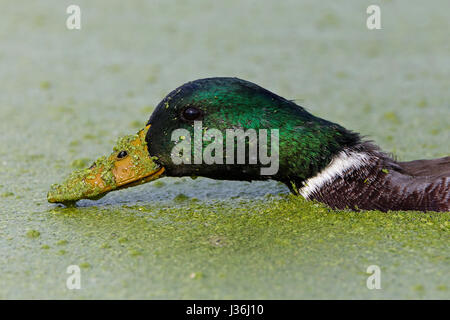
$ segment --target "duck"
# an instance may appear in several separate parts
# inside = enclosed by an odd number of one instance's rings
[[[72,203],[82,199],[97,199],[114,190],[130,187],[164,177],[200,176],[213,179],[246,181],[267,180],[276,180],[286,185],[292,193],[308,200],[321,202],[333,209],[343,210],[416,211],[449,211],[450,201],[450,157],[402,162],[382,150],[371,141],[363,139],[361,135],[340,125],[315,116],[294,101],[286,99],[252,82],[232,77],[213,77],[188,82],[172,91],[157,105],[144,128],[136,134],[120,139],[110,156],[100,158],[91,167],[71,174],[64,183],[53,185],[48,194],[48,201],[52,203]],[[230,131],[244,133],[243,142],[248,149],[238,161],[238,140],[226,135]],[[193,152],[205,150],[213,141],[217,147],[210,153],[212,160],[198,158]],[[268,167],[268,153],[272,160],[278,162],[270,174],[263,174],[263,169]],[[269,149],[261,141],[273,143]],[[251,155],[250,149],[260,151],[255,155]],[[194,148],[186,149],[188,145],[194,141]],[[226,143],[228,148],[217,148]]]

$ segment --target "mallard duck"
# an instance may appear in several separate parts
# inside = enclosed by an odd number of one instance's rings
[[[201,176],[217,179],[247,181],[273,179],[286,184],[292,192],[309,200],[316,200],[336,209],[445,211],[449,211],[450,169],[450,157],[431,160],[419,160],[407,162],[398,162],[371,142],[365,141],[359,135],[337,124],[314,116],[292,101],[283,98],[253,83],[236,78],[218,77],[197,80],[184,84],[167,95],[157,106],[144,129],[136,135],[121,139],[110,156],[97,161],[88,169],[74,173],[61,185],[54,185],[47,196],[50,202],[69,202],[85,198],[96,199],[110,191],[143,183],[165,176]],[[224,134],[229,130],[248,132],[253,129],[266,142],[277,142],[276,147],[266,154],[265,162],[261,159],[262,154],[251,155],[250,149],[257,144],[248,134],[244,144],[249,150],[244,157],[233,162],[238,142],[231,136],[232,140]],[[215,148],[209,162],[195,155],[193,149],[200,147],[200,153],[214,140],[218,144],[232,143],[230,149]],[[277,156],[277,165],[271,174],[263,174],[262,170],[268,167],[267,156]],[[174,146],[197,141],[197,146],[183,153],[183,149]],[[214,129],[214,134],[198,135],[198,129],[203,134],[207,133]],[[217,134],[224,133],[222,140]],[[268,132],[277,133],[268,137]],[[183,133],[174,136],[174,132]],[[258,149],[263,149],[259,143]]]

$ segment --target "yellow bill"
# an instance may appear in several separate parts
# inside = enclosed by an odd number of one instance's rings
[[[120,138],[114,148],[114,152],[108,157],[99,158],[90,168],[73,172],[62,184],[52,186],[47,196],[48,201],[52,203],[69,203],[77,201],[81,199],[99,199],[107,193],[111,191],[129,187],[148,182],[157,179],[164,172],[164,168],[154,162],[155,158],[149,155],[145,138],[148,130],[150,126],[147,127],[136,134],[127,136]]]

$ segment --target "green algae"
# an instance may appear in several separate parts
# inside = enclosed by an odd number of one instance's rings
[[[128,125],[132,128],[138,128],[142,127],[142,122],[137,120],[133,121]]]
[[[48,81],[42,81],[40,84],[40,88],[44,90],[47,90],[51,88],[51,83]]]
[[[131,249],[127,252],[129,252],[130,256],[136,257],[137,256],[141,256],[142,254],[142,252],[138,250],[134,249]]]
[[[437,287],[450,285],[445,276],[449,259],[448,245],[450,238],[450,213],[335,211],[319,203],[307,201],[298,196],[286,195],[255,200],[182,202],[175,206],[153,203],[125,206],[74,208],[55,208],[43,215],[59,228],[58,234],[67,234],[69,256],[65,250],[55,252],[58,257],[70,256],[70,264],[95,263],[96,268],[89,267],[90,276],[95,277],[97,285],[115,291],[109,296],[133,298],[221,297],[256,298],[348,297],[370,298],[375,296],[365,285],[367,266],[377,263],[383,271],[383,290],[376,296],[387,298],[441,296],[446,293]],[[115,282],[110,285],[110,278],[103,273],[113,265],[120,265],[122,279],[127,281],[127,286]],[[205,287],[192,289],[189,284],[200,280]],[[436,270],[432,275],[419,271],[428,268]],[[417,285],[425,287],[425,291],[415,290]],[[87,295],[95,297],[96,288]],[[85,249],[77,254],[80,244]]]
[[[36,230],[28,230],[26,234],[27,237],[30,238],[36,238],[40,237],[40,232]]]
[[[109,157],[103,156],[96,160],[90,168],[78,170],[71,173],[62,184],[53,184],[48,194],[48,202],[72,203],[82,199],[98,199],[102,197],[107,193],[121,187],[115,176],[116,164],[122,160],[117,157],[120,152],[127,152],[127,157],[132,160],[128,170],[134,170],[134,174],[138,183],[140,178],[142,183],[148,175],[156,171],[160,167],[153,161],[157,158],[148,156],[145,138],[148,127],[134,135],[129,135],[119,138],[113,149],[113,153]],[[86,166],[90,161],[87,159],[83,158],[72,161],[72,167],[78,168]]]
[[[120,238],[118,240],[119,243],[123,244],[127,242],[128,242],[128,238],[124,237]]]
[[[333,28],[339,25],[340,23],[339,17],[335,14],[331,12],[329,12],[325,14],[317,21],[317,27],[320,29],[324,29]]]
[[[70,142],[69,145],[71,147],[76,147],[80,145],[80,141],[78,140],[74,140]]]
[[[68,252],[65,250],[61,250],[63,249],[59,250],[55,253],[58,255],[64,255]]]
[[[89,164],[91,160],[87,158],[80,158],[82,159],[78,159],[74,160],[71,164],[71,167],[74,168],[81,169],[85,167]]]
[[[399,118],[395,112],[390,111],[383,114],[383,118],[393,123],[394,124],[398,124],[400,123],[400,119]]]
[[[189,200],[189,197],[184,194],[180,193],[181,194],[176,195],[173,200],[175,202],[179,202],[177,203],[183,202]]]
[[[428,105],[428,103],[426,99],[421,99],[417,104],[418,107],[421,108],[426,108]]]
[[[73,159],[84,158],[95,159],[100,154],[107,154],[116,137],[127,133],[129,124],[137,120],[145,123],[152,109],[141,110],[142,106],[155,105],[174,87],[197,77],[229,74],[253,81],[289,99],[304,99],[299,103],[313,113],[366,135],[402,161],[447,156],[448,152],[450,66],[447,45],[449,22],[441,12],[447,1],[438,1],[420,6],[417,2],[385,1],[381,18],[390,23],[385,30],[368,31],[363,22],[366,6],[358,1],[341,2],[337,7],[330,2],[302,1],[274,7],[262,5],[253,11],[251,2],[216,2],[208,7],[207,16],[225,24],[224,11],[235,13],[235,23],[226,31],[234,37],[224,37],[223,28],[196,28],[199,40],[194,47],[189,41],[181,41],[178,33],[163,31],[166,25],[176,26],[182,13],[186,33],[204,17],[204,3],[191,3],[180,10],[179,4],[160,3],[167,16],[149,4],[123,6],[120,2],[111,2],[107,11],[92,3],[92,17],[100,24],[120,15],[124,23],[133,18],[133,23],[107,24],[109,28],[93,28],[78,41],[76,32],[68,34],[65,28],[34,29],[34,17],[45,14],[49,21],[60,21],[51,1],[2,6],[2,53],[0,61],[3,90],[0,111],[2,122],[0,174],[4,192],[10,191],[25,198],[17,200],[12,196],[0,199],[1,253],[0,297],[10,299],[264,299],[400,299],[449,299],[449,213],[391,212],[387,213],[334,211],[319,205],[287,199],[260,198],[266,194],[289,192],[275,183],[216,182],[199,177],[194,183],[180,179],[164,178],[165,186],[153,188],[153,184],[121,191],[98,201],[80,201],[77,208],[58,208],[45,202],[48,186],[68,174]],[[94,266],[82,274],[82,291],[76,293],[66,288],[66,266],[86,262]],[[382,271],[382,290],[368,290],[366,269],[369,264],[378,264]],[[338,24],[316,30],[316,22],[328,12],[332,12],[340,19]],[[174,203],[171,199],[180,193],[199,198],[197,202]],[[116,73],[101,74],[98,69],[111,64],[127,65]],[[177,63],[173,63],[173,55],[158,55],[160,47],[183,53]],[[67,254],[58,256],[55,242],[67,238]],[[27,229],[41,230],[42,236],[32,241],[23,236]],[[383,118],[384,112],[393,112],[402,120],[398,124]],[[47,78],[56,90],[41,90],[38,83]],[[251,62],[252,54],[243,43],[249,41],[259,60],[257,64]],[[131,60],[128,51],[115,49],[128,47],[131,42],[138,45]],[[226,237],[226,245],[221,247],[210,242],[215,237]],[[198,281],[189,278],[190,273],[202,272],[204,277]],[[130,247],[143,253],[136,258],[129,255]],[[411,39],[410,30],[417,30],[417,21],[421,21],[420,31]],[[41,242],[50,243],[52,250],[40,250]],[[25,154],[43,154],[41,158],[27,159]],[[121,236],[130,239],[125,245],[116,242]],[[272,30],[261,37],[261,25]],[[425,290],[419,293],[412,288],[421,284]],[[63,48],[49,55],[48,47]],[[292,39],[292,26],[301,33]],[[136,23],[146,24],[149,28],[136,28]],[[129,90],[136,92],[133,98],[126,97]],[[215,59],[203,59],[212,51]],[[154,74],[150,85],[146,81],[149,74]],[[395,18],[402,7],[402,19]],[[426,98],[426,108],[419,102]],[[102,44],[92,47],[93,40]],[[70,148],[69,142],[80,141]]]
[[[105,249],[111,248],[111,245],[108,243],[102,243],[100,246],[100,248]]]
[[[91,140],[95,140],[97,137],[95,135],[88,133],[86,134],[84,134],[83,137],[84,139]]]
[[[5,192],[1,194],[0,195],[2,198],[5,198],[14,196],[14,193],[12,192]]]
[[[162,181],[159,180],[155,181],[153,184],[152,182],[152,186],[157,188],[161,188],[165,186],[165,183]]]
[[[125,257],[138,257],[150,269],[160,272],[165,276],[148,279],[155,291],[151,294],[142,292],[138,293],[123,288],[125,296],[166,297],[178,297],[186,281],[199,280],[206,283],[208,290],[196,290],[196,297],[205,298],[210,294],[219,297],[230,290],[234,297],[296,298],[327,292],[327,296],[346,296],[371,297],[373,293],[365,287],[366,274],[364,269],[373,264],[380,265],[383,271],[383,297],[395,297],[402,292],[411,297],[424,297],[430,294],[436,296],[445,291],[438,290],[438,286],[449,286],[445,276],[448,259],[448,245],[450,226],[448,213],[395,212],[363,211],[334,211],[319,203],[306,201],[300,197],[289,195],[280,197],[269,197],[264,201],[242,200],[238,203],[220,202],[183,202],[182,207],[171,207],[154,204],[131,206],[125,212],[123,207],[72,209],[54,209],[62,227],[69,221],[72,231],[85,232],[87,227],[103,235],[108,242],[116,238],[118,243],[109,245],[111,252],[100,259],[90,256],[98,264],[119,263],[136,272],[135,265]],[[432,265],[439,270],[432,278],[417,272]],[[142,282],[142,278],[136,274],[136,278],[127,278],[132,283]],[[254,283],[251,294],[242,283]],[[415,282],[406,288],[403,283],[411,278]],[[102,243],[93,242],[90,246],[100,248]],[[169,292],[163,289],[168,285],[173,289]],[[416,290],[415,286],[423,286],[425,290]],[[175,282],[182,285],[176,290]],[[145,271],[138,268],[138,274]]]
[[[189,278],[195,280],[202,279],[204,276],[205,275],[201,272],[192,272],[189,276]]]

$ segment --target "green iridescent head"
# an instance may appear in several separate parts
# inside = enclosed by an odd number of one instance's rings
[[[216,179],[245,180],[275,179],[290,184],[291,180],[301,181],[312,176],[329,163],[334,154],[348,146],[356,144],[359,140],[359,136],[336,124],[313,116],[300,106],[250,82],[235,78],[208,78],[187,83],[173,91],[161,101],[153,113],[148,123],[151,127],[147,135],[150,154],[158,157],[158,162],[165,167],[167,175],[178,176],[204,176]],[[173,163],[171,154],[174,144],[171,133],[178,128],[188,130],[190,138],[194,138],[194,121],[200,121],[204,130],[214,128],[222,132],[226,145],[226,131],[230,129],[255,130],[265,129],[269,132],[274,129],[279,130],[279,169],[274,176],[260,175],[261,163],[249,164],[248,154],[244,164],[226,165],[226,152],[223,153],[223,164],[201,164],[179,165]],[[211,142],[203,141],[204,148]]]

